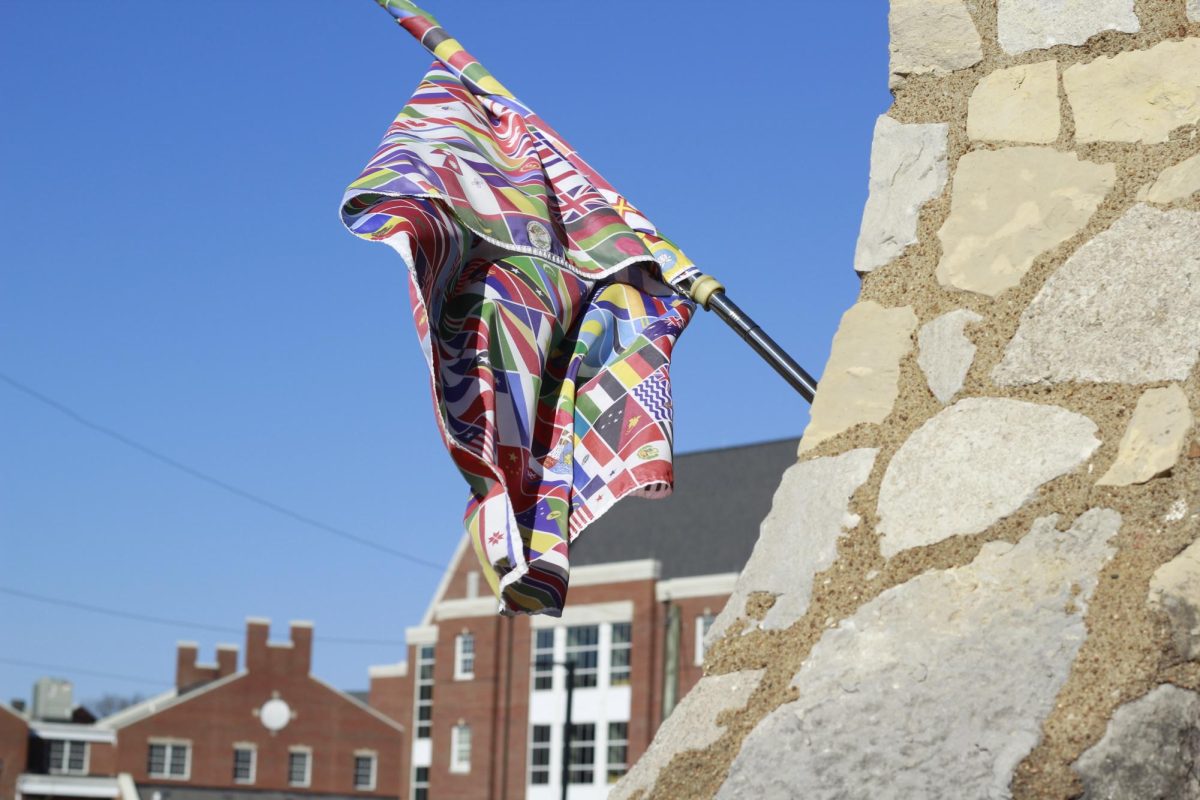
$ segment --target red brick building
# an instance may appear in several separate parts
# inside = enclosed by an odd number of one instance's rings
[[[570,594],[564,616],[501,618],[467,541],[461,542],[420,625],[407,630],[408,662],[371,668],[370,705],[407,725],[411,733],[411,756],[401,793],[412,800],[549,800],[560,797],[566,695],[566,661],[575,662],[569,790],[571,800],[598,800],[647,746],[661,721],[702,674],[704,630],[724,605],[752,549],[781,472],[795,461],[795,439],[679,456],[676,465],[678,491],[665,501],[627,500],[608,513],[571,546]]]
[[[336,799],[398,800],[407,767],[408,739],[403,726],[359,700],[311,676],[312,629],[309,623],[292,623],[290,642],[270,642],[268,620],[252,619],[247,622],[245,665],[239,670],[237,646],[221,645],[214,664],[198,664],[196,644],[183,642],[177,647],[176,688],[91,724],[36,719],[24,720],[29,750],[15,790],[19,798],[119,798],[123,800],[241,800],[303,796]],[[0,732],[0,750],[12,746],[13,738]]]
[[[16,796],[16,787],[18,776],[24,771],[28,755],[28,744],[29,736],[28,723],[23,714],[4,704],[0,704],[0,800],[13,800]]]

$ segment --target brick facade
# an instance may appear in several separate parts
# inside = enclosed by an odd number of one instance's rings
[[[11,800],[15,799],[17,778],[25,768],[28,750],[28,724],[24,718],[6,706],[0,704],[0,800]]]

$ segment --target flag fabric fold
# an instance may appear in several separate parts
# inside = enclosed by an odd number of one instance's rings
[[[670,365],[673,346],[695,310],[692,301],[671,286],[697,272],[691,262],[538,116],[518,101],[428,15],[406,0],[377,0],[437,58],[358,179],[347,190],[342,203],[342,220],[355,235],[391,245],[406,262],[415,324],[430,369],[437,421],[450,454],[471,488],[463,522],[503,613],[561,613],[567,595],[569,542],[624,495],[662,496],[673,482]]]

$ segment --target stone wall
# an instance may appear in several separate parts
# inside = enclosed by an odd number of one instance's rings
[[[727,608],[714,625],[705,675],[612,796],[680,798],[975,797],[1200,797],[1200,439],[1194,421],[1200,398],[1200,0],[891,0],[891,108],[874,129],[869,194],[854,262],[864,281],[860,300],[842,317],[795,467],[786,471],[754,553]]]

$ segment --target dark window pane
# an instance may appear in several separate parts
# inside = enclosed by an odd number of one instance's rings
[[[177,744],[170,746],[170,775],[176,777],[186,776],[187,746]]]
[[[166,771],[166,745],[152,744],[149,746],[148,761],[148,772],[152,775],[164,775]]]
[[[532,740],[536,743],[548,743],[551,739],[551,729],[549,725],[534,725],[532,729]]]
[[[429,767],[417,767],[415,771],[416,775],[415,780],[419,783],[427,783],[429,780]]]
[[[626,643],[631,641],[631,623],[620,623],[612,625],[612,633],[611,635],[613,644],[622,643]]]

